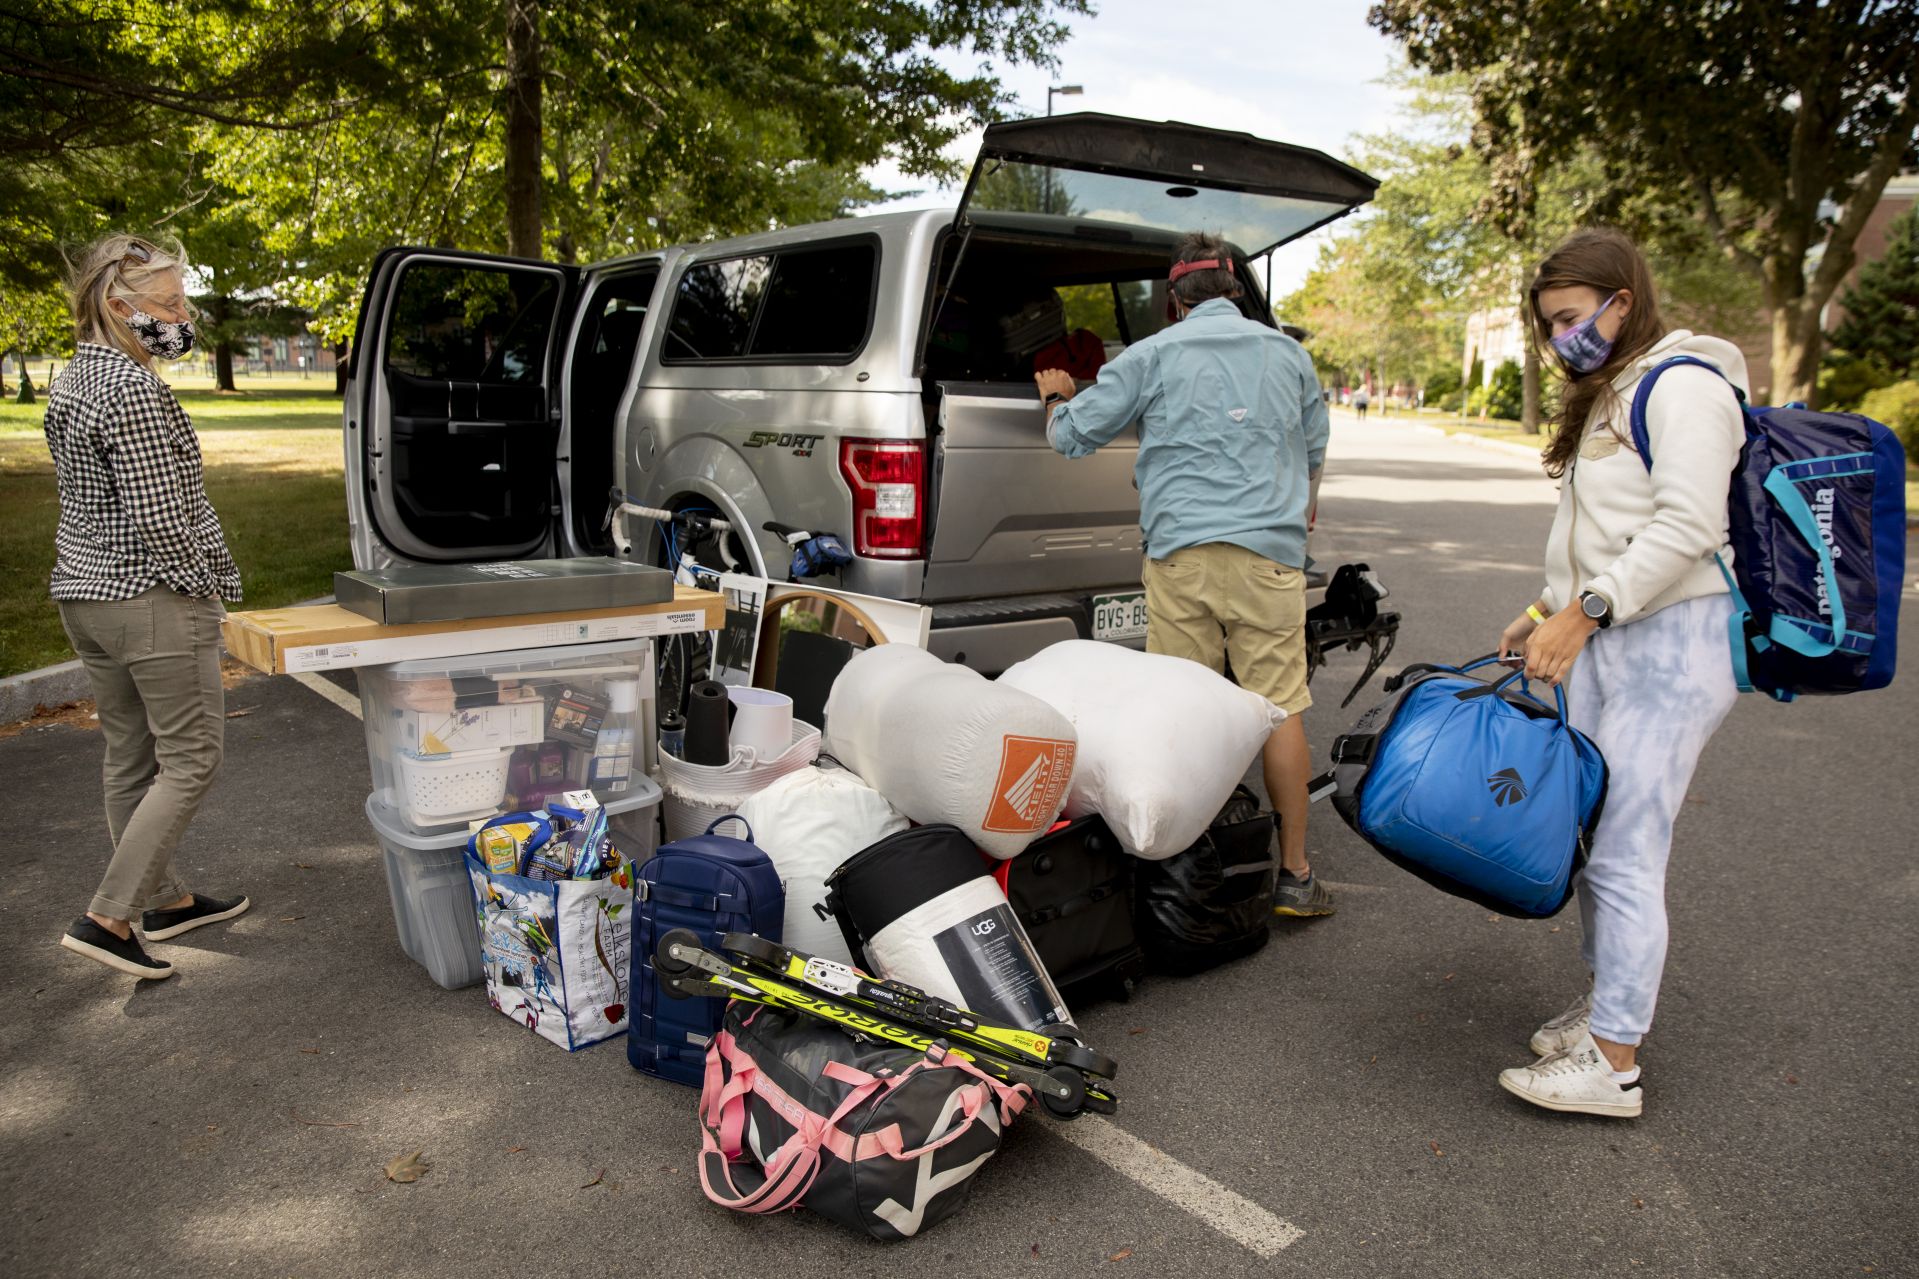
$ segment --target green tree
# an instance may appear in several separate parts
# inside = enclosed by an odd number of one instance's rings
[[[1775,399],[1811,399],[1821,350],[1820,313],[1854,263],[1856,240],[1891,175],[1911,159],[1919,115],[1919,6],[1908,0],[1622,0],[1604,5],[1538,4],[1531,0],[1379,0],[1369,14],[1373,25],[1404,42],[1415,64],[1440,71],[1473,73],[1477,123],[1475,146],[1492,162],[1495,199],[1522,202],[1529,180],[1585,148],[1602,156],[1612,197],[1651,190],[1687,204],[1727,257],[1758,280],[1772,329],[1772,393]]]
[[[72,321],[64,293],[56,287],[29,289],[0,284],[0,362],[10,353],[17,363],[19,385],[16,398],[19,403],[35,403],[35,393],[27,360],[34,355],[69,355],[72,350]]]
[[[1834,345],[1853,357],[1875,363],[1897,378],[1909,377],[1919,357],[1919,206],[1913,207],[1892,222],[1883,256],[1861,267],[1855,284],[1840,298],[1845,316],[1830,336]]]

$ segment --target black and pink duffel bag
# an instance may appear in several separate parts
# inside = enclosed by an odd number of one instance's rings
[[[1002,1131],[1032,1098],[1028,1088],[995,1081],[956,1056],[936,1062],[925,1053],[875,1043],[795,1013],[734,1001],[709,1051],[700,1111],[702,1126],[701,1183],[712,1202],[755,1215],[804,1207],[883,1241],[910,1237],[962,1208],[975,1175],[999,1148]]]

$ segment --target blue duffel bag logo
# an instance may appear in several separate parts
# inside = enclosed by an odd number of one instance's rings
[[[1488,788],[1498,806],[1503,806],[1525,800],[1527,793],[1524,782],[1517,770],[1513,768],[1505,768],[1487,778]]]

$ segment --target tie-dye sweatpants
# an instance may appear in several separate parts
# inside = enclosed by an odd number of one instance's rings
[[[1728,635],[1730,596],[1714,595],[1681,602],[1646,617],[1595,632],[1577,661],[1567,690],[1570,721],[1598,745],[1609,765],[1609,791],[1588,861],[1577,886],[1583,926],[1582,954],[1593,975],[1592,1033],[1620,1044],[1638,1044],[1652,1023],[1668,942],[1665,883],[1673,826],[1702,750],[1737,698]]]

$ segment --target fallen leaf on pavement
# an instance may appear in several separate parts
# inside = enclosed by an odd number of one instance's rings
[[[1429,1141],[1429,1146],[1435,1158],[1444,1158],[1444,1151],[1439,1147],[1436,1141]]]
[[[1632,1202],[1633,1209],[1638,1210],[1644,1208],[1644,1200],[1641,1198],[1634,1198]]]
[[[206,1130],[209,1132],[213,1132],[218,1130],[218,1125],[206,1125]]]
[[[317,1126],[333,1128],[349,1128],[362,1126],[362,1121],[339,1122],[319,1121],[308,1119],[299,1115],[296,1110],[290,1109],[289,1113],[291,1117],[300,1123],[309,1126]],[[411,1180],[414,1178],[393,1178],[397,1180]]]
[[[280,922],[296,922],[305,918],[305,915],[294,915],[292,916],[280,917]]]
[[[1040,1257],[1040,1245],[1036,1242],[1030,1245],[1029,1253],[1031,1257],[1036,1258]]]
[[[1108,1262],[1115,1262],[1123,1260],[1132,1256],[1134,1251],[1130,1248],[1123,1248],[1107,1257]]]
[[[389,1180],[400,1183],[409,1183],[417,1181],[430,1170],[430,1166],[422,1160],[423,1150],[417,1150],[397,1157],[385,1166],[385,1175]]]
[[[508,1148],[507,1149],[507,1153],[512,1154],[523,1153],[527,1148],[523,1146],[513,1146]]]
[[[1798,1085],[1801,1081],[1794,1075],[1789,1073],[1785,1075],[1785,1081],[1790,1085]]]
[[[243,717],[252,713],[258,708],[257,707],[246,707],[225,712],[225,718],[230,719]]]
[[[314,864],[294,862],[292,864],[295,868],[302,869],[312,869]]]
[[[1456,972],[1450,972],[1441,980],[1450,981],[1456,977]]]
[[[1549,930],[1552,933],[1557,933],[1561,931],[1560,925],[1552,925]]]
[[[591,1181],[579,1187],[582,1190],[602,1185],[604,1181],[606,1169],[602,1168]]]
[[[298,1049],[298,1051],[304,1054],[315,1055],[321,1055],[322,1049],[315,1047]]]
[[[1128,1035],[1138,1035],[1147,1033],[1147,1028],[1143,1027],[1133,1027],[1128,1030]]]
[[[1377,1056],[1376,1054],[1369,1058],[1366,1068],[1369,1068],[1377,1063]]]

